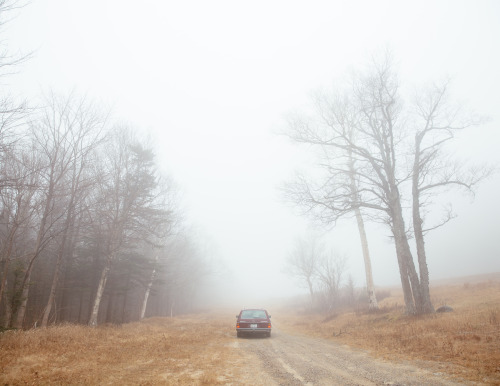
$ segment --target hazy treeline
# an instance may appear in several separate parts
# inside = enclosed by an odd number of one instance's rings
[[[172,180],[160,172],[152,144],[124,125],[111,124],[107,112],[94,102],[75,95],[61,96],[50,93],[36,103],[26,104],[21,96],[14,99],[4,85],[0,99],[0,326],[21,328],[67,321],[95,325],[102,322],[121,323],[151,315],[170,315],[191,309],[209,267],[186,232],[182,232],[180,207],[177,200],[178,192]],[[3,43],[0,53],[0,78],[7,79],[30,55],[11,55]],[[0,32],[7,15],[19,7],[19,3],[0,0]]]
[[[193,244],[179,232],[179,206],[176,200],[177,191],[172,181],[159,172],[152,146],[139,138],[129,128],[118,126],[108,128],[106,117],[96,105],[74,96],[65,98],[52,95],[44,99],[44,107],[28,110],[23,105],[13,109],[8,122],[5,118],[1,133],[0,196],[0,251],[1,263],[0,314],[3,326],[17,328],[65,321],[95,324],[102,322],[120,323],[138,319],[147,315],[168,315],[188,309],[207,269]]]

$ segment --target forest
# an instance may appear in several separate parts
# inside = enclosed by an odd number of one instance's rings
[[[44,107],[8,106],[4,100],[2,119],[1,144],[1,199],[0,246],[2,266],[0,295],[2,326],[19,328],[65,321],[79,323],[121,323],[142,318],[146,315],[170,315],[189,308],[200,280],[207,270],[193,246],[181,230],[182,222],[175,183],[159,171],[151,145],[125,126],[108,126],[106,115],[90,102],[73,95],[66,97],[51,95],[44,99]]]
[[[111,118],[110,112],[95,102],[74,92],[62,96],[50,91],[40,96],[39,100],[27,102],[22,96],[13,96],[5,86],[0,105],[0,325],[4,328],[28,328],[66,322],[96,325],[102,323],[120,323],[138,320],[151,315],[173,315],[190,309],[209,267],[185,230],[178,189],[172,178],[160,170],[152,141],[138,129]],[[25,62],[30,60],[32,53],[14,55],[6,49],[0,55],[1,78],[6,80]],[[0,1],[0,19],[3,25],[12,11],[20,5],[15,2]]]

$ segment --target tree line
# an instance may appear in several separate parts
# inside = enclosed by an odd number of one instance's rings
[[[407,314],[433,313],[434,309],[430,298],[428,260],[424,237],[431,231],[445,224],[455,216],[450,207],[439,208],[436,201],[442,193],[455,189],[470,192],[493,171],[490,167],[468,165],[451,157],[448,147],[459,131],[481,123],[481,119],[465,112],[463,107],[451,101],[448,81],[423,87],[414,91],[411,97],[404,98],[390,52],[374,57],[365,70],[356,72],[331,90],[317,92],[312,99],[312,108],[306,111],[295,113],[290,116],[285,134],[296,143],[305,144],[318,156],[314,173],[300,173],[283,187],[285,195],[302,213],[327,226],[331,227],[344,218],[356,217],[365,266],[368,299],[370,310],[378,308],[372,271],[365,220],[384,224],[394,244]],[[309,287],[309,272],[318,272],[318,256],[312,258],[313,250],[304,255],[299,247],[293,253],[288,263]]]
[[[112,124],[107,113],[97,104],[73,93],[67,96],[48,93],[36,107],[10,96],[5,86],[0,103],[0,326],[4,328],[23,328],[63,322],[85,323],[94,326],[100,323],[122,323],[154,315],[172,315],[192,309],[204,278],[209,272],[209,266],[183,227],[177,188],[172,179],[160,171],[152,143],[126,125]],[[10,76],[30,55],[11,55],[5,45],[0,52],[0,79]],[[9,12],[18,7],[19,3],[2,0],[0,4],[0,28]]]
[[[190,308],[202,278],[207,274],[208,268],[187,235],[181,232],[181,216],[175,183],[159,171],[152,145],[125,126],[108,127],[106,115],[99,112],[98,106],[76,96],[62,97],[52,94],[45,98],[43,106],[28,112],[23,108],[16,109],[21,121],[15,126],[3,125],[0,173],[0,246],[1,259],[0,314],[3,326],[19,328],[65,321],[95,325],[102,322],[120,323],[142,318],[146,315],[170,315]]]

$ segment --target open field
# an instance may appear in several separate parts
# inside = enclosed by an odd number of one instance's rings
[[[281,384],[285,376],[290,376],[292,380],[320,377],[310,370],[320,359],[308,361],[306,349],[316,344],[315,355],[330,350],[326,355],[334,362],[346,345],[368,352],[357,367],[370,366],[373,374],[383,363],[370,360],[369,356],[381,358],[386,362],[413,364],[427,370],[426,374],[448,374],[457,382],[467,380],[477,384],[500,384],[500,281],[490,281],[446,285],[433,288],[432,293],[435,307],[445,303],[453,307],[454,312],[415,318],[402,315],[402,299],[397,290],[391,290],[391,296],[381,302],[382,312],[368,313],[359,310],[331,316],[298,314],[285,309],[271,309],[276,330],[270,339],[237,339],[234,332],[235,309],[173,318],[151,318],[138,323],[92,328],[84,326],[68,325],[25,331],[10,331],[0,334],[0,383],[6,385],[33,384],[125,384],[133,385],[178,384]],[[331,374],[362,379],[360,374],[343,374],[336,365]],[[270,368],[271,359],[280,351],[283,356]],[[302,352],[290,357],[292,344],[296,345]]]
[[[121,384],[133,385],[166,384],[223,384],[237,375],[235,367],[231,365],[233,361],[232,349],[228,344],[234,337],[232,324],[222,317],[214,318],[207,315],[193,315],[188,318],[151,318],[139,323],[132,323],[121,326],[106,326],[91,328],[86,326],[66,325],[44,329],[3,333],[0,337],[0,383],[4,385],[9,384]]]

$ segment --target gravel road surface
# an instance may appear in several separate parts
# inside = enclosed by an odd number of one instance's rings
[[[244,378],[241,383],[257,385],[455,385],[472,383],[460,383],[446,378],[445,374],[440,374],[436,365],[434,369],[420,367],[413,364],[399,363],[393,363],[370,357],[367,353],[334,343],[336,342],[299,335],[291,335],[273,327],[272,338],[256,337],[235,338],[234,345],[241,353],[241,359],[244,364]]]

